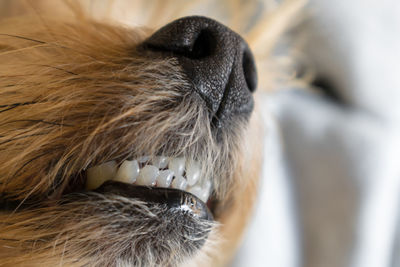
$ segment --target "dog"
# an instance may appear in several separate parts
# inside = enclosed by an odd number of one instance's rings
[[[253,94],[257,86],[257,73],[252,53],[244,38],[215,20],[199,16],[186,17],[173,21],[155,32],[142,27],[130,28],[100,22],[83,16],[77,10],[75,19],[44,19],[40,16],[7,18],[0,23],[0,244],[1,266],[200,266],[207,264],[218,266],[228,263],[239,244],[255,203],[262,155],[259,143],[261,132],[256,116],[252,116],[254,105]]]

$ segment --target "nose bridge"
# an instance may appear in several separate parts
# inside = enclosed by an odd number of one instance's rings
[[[183,18],[164,26],[145,41],[145,46],[149,49],[177,58],[187,77],[193,85],[193,89],[206,102],[215,126],[219,127],[232,116],[239,115],[249,116],[253,107],[253,99],[251,93],[255,89],[256,79],[253,57],[246,42],[237,34],[225,26],[211,19],[196,16]]]

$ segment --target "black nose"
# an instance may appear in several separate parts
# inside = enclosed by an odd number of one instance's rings
[[[192,84],[194,89],[207,104],[214,126],[219,128],[238,118],[248,118],[254,106],[252,94],[255,90],[257,85],[257,75],[253,56],[246,42],[237,34],[218,22],[204,17],[193,16],[177,20],[163,27],[146,40],[144,44],[147,49],[160,52],[164,55],[176,57]]]

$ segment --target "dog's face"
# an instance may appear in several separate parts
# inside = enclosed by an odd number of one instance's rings
[[[173,22],[152,34],[142,29],[126,29],[85,20],[74,23],[53,22],[39,25],[25,21],[11,21],[0,26],[0,191],[1,204],[0,253],[5,265],[15,265],[128,266],[173,266],[181,264],[198,264],[211,249],[210,258],[225,258],[235,246],[249,214],[258,162],[247,146],[254,137],[249,134],[249,120],[254,106],[252,94],[256,88],[257,78],[252,55],[245,41],[238,35],[219,23],[203,17],[188,17]],[[221,238],[227,241],[213,248],[211,243]]]

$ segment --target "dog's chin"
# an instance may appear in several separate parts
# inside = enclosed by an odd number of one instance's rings
[[[130,231],[133,239],[128,240],[130,246],[129,251],[135,250],[136,251],[125,260],[131,260],[141,254],[141,261],[145,258],[156,258],[158,264],[162,264],[164,259],[171,258],[174,253],[179,255],[180,259],[176,258],[172,262],[181,262],[190,256],[194,256],[199,249],[204,245],[213,226],[215,225],[212,214],[205,203],[193,194],[182,190],[171,188],[160,188],[144,186],[137,186],[120,182],[108,181],[93,192],[100,193],[104,198],[117,199],[121,199],[120,207],[115,203],[108,208],[115,209],[117,217],[125,217],[126,226],[122,222],[123,231],[129,236]],[[141,219],[130,219],[136,217]],[[124,256],[127,252],[122,253]],[[107,216],[111,216],[109,212]],[[138,235],[138,228],[140,231]]]
[[[200,220],[204,220],[213,221],[213,217],[212,214],[205,203],[196,196],[188,192],[182,190],[171,188],[160,188],[145,186],[137,186],[120,182],[112,181],[107,181],[94,191],[106,195],[112,194],[124,197],[138,200],[150,206],[157,205],[162,207],[171,212],[175,213],[182,218],[182,224],[185,224],[187,217],[193,217]]]
[[[56,263],[61,255],[67,265],[76,263],[83,264],[87,263],[93,266],[166,266],[176,266],[182,264],[188,264],[198,257],[202,258],[204,244],[208,241],[210,234],[217,225],[210,211],[205,203],[193,194],[185,191],[173,188],[160,188],[134,185],[115,181],[107,181],[95,190],[68,193],[61,196],[60,200],[42,202],[39,207],[27,207],[14,216],[15,222],[10,223],[23,222],[23,227],[18,230],[18,235],[34,232],[32,245],[35,249],[36,258],[49,266]],[[8,234],[11,241],[16,233],[11,230]]]
[[[81,232],[94,227],[98,228],[99,237],[87,240],[84,234],[78,239],[87,241],[81,244],[81,248],[91,252],[84,257],[94,258],[99,257],[101,252],[101,258],[108,258],[107,261],[124,263],[128,265],[139,266],[161,265],[167,266],[190,261],[202,248],[213,228],[216,224],[211,213],[206,204],[193,194],[175,188],[160,188],[144,186],[139,186],[113,181],[108,181],[95,190],[82,193],[73,193],[63,196],[60,206],[65,208],[65,212],[72,212],[76,218],[82,216],[80,223],[74,222],[74,226],[81,224]],[[89,222],[94,221],[96,225],[85,224],[81,221]],[[76,234],[75,230],[70,232]]]
[[[98,25],[93,23],[93,33],[85,27],[66,25],[55,27],[59,44],[46,48],[16,46],[15,51],[29,51],[7,61],[4,68],[11,66],[10,77],[20,77],[27,73],[36,73],[37,62],[46,67],[45,74],[39,71],[36,79],[28,77],[14,82],[13,78],[0,82],[0,87],[6,88],[2,100],[2,135],[0,162],[1,191],[4,201],[14,200],[20,203],[6,211],[0,232],[1,246],[8,250],[0,256],[5,266],[175,266],[193,263],[202,267],[196,260],[210,246],[206,244],[214,237],[213,230],[217,225],[208,207],[210,195],[216,199],[215,218],[223,226],[217,231],[230,242],[212,252],[227,258],[234,249],[249,217],[254,193],[251,186],[255,179],[250,171],[256,163],[245,145],[256,141],[251,134],[244,139],[253,105],[252,93],[256,86],[255,66],[248,46],[240,36],[214,21],[200,17],[181,19],[159,30],[141,46],[143,40],[130,40],[131,32],[103,25],[102,34],[98,34]],[[43,32],[37,39],[53,36]],[[20,37],[36,44],[34,39]],[[206,47],[196,52],[196,47]]]
[[[125,169],[126,164],[121,164],[114,179],[105,181],[97,188],[87,191],[90,182],[97,181],[99,177],[93,176],[93,172],[100,171],[106,171],[105,165],[93,167],[87,171],[86,191],[74,192],[63,196],[61,205],[76,204],[80,205],[85,209],[90,206],[89,213],[84,214],[85,220],[90,220],[92,216],[97,217],[93,220],[99,225],[99,217],[108,219],[100,221],[105,221],[106,234],[103,233],[104,238],[111,239],[111,243],[107,240],[102,241],[112,246],[106,248],[110,254],[117,254],[115,261],[135,265],[176,265],[180,263],[188,262],[199,253],[207,240],[211,231],[217,224],[214,220],[212,213],[207,205],[211,188],[205,189],[200,186],[203,182],[197,177],[191,186],[174,182],[181,177],[186,181],[190,181],[191,171],[189,165],[183,175],[175,175],[168,185],[162,185],[159,178],[163,177],[162,172],[172,172],[166,167],[160,169],[157,181],[153,184],[149,181],[150,176],[143,177],[142,173],[146,173],[146,168],[153,167],[157,170],[154,165],[142,164],[141,173],[135,183],[128,183],[127,177],[121,176],[121,171],[129,171],[125,174],[132,175],[131,169]],[[123,182],[115,180],[118,175]],[[114,235],[119,237],[113,240]],[[144,181],[145,185],[139,183]]]

